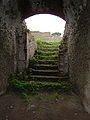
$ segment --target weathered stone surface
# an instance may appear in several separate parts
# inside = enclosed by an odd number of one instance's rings
[[[85,0],[83,1],[74,0],[76,1],[67,0],[69,1],[64,0],[65,2],[64,7],[65,5],[66,23],[66,28],[64,37],[66,38],[65,42],[68,44],[68,55],[69,73],[70,79],[74,86],[76,86],[78,95],[81,97],[82,102],[83,102],[86,109],[90,114],[90,65],[89,67],[90,61],[90,55],[89,57],[90,49],[90,39],[88,34],[90,29],[90,1]],[[66,41],[67,40],[67,43]]]
[[[47,13],[56,15],[64,19],[65,17],[63,11],[63,0],[53,0],[55,1],[51,0],[25,0],[27,1],[23,0],[18,0],[18,4],[21,12],[22,14],[22,19],[24,19],[35,14],[46,14]]]
[[[62,40],[62,37],[60,36],[55,36],[53,35],[49,32],[43,32],[35,31],[31,31],[31,33],[34,37],[36,39],[41,38],[39,39],[50,40],[54,40],[59,41],[57,40]]]
[[[28,50],[29,52],[30,50],[27,44],[27,38],[26,29],[24,25],[23,23],[22,25],[22,20],[32,15],[42,13],[47,13],[59,16],[64,19],[66,20],[66,28],[64,36],[64,45],[66,50],[64,56],[64,63],[65,63],[67,67],[65,67],[66,71],[69,72],[70,79],[74,86],[76,86],[78,93],[79,94],[84,105],[87,111],[90,113],[90,54],[90,24],[90,1],[88,0],[53,0],[5,0],[1,0],[0,3],[0,94],[4,93],[6,91],[7,85],[7,78],[18,69],[19,71],[23,71],[26,68],[29,56]],[[23,56],[21,55],[23,52]],[[68,58],[68,63],[67,61]]]
[[[26,52],[27,42],[27,33],[26,29],[27,29],[25,24],[21,19],[21,14],[18,7],[17,0],[11,1],[13,0],[4,0],[0,1],[0,94],[3,94],[6,90],[8,84],[7,80],[9,76],[18,70],[19,71],[24,71],[27,66],[28,61],[27,50]],[[29,45],[28,47],[30,47]]]
[[[30,60],[33,56],[37,47],[37,45],[35,41],[34,40],[34,36],[32,36],[30,31],[28,31],[27,34],[27,42],[26,46],[27,52],[27,67],[29,63],[29,58]]]
[[[16,19],[13,18],[16,16],[18,17],[19,12],[16,11],[18,11],[17,8],[17,4],[14,0],[13,4],[12,1],[8,0],[5,1],[0,1],[0,94],[4,93],[6,91],[7,85],[7,80],[10,75],[10,74],[14,73],[16,69],[15,66],[15,62],[14,62],[16,59],[15,55],[16,53],[15,46],[16,48],[16,37],[15,33],[16,29],[15,26],[17,23],[16,24]],[[11,7],[13,7],[12,10],[11,12]],[[12,5],[15,4],[15,6]],[[16,12],[15,14],[13,13]]]

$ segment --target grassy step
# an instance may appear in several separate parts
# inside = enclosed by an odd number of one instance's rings
[[[61,68],[59,72],[58,65],[59,61],[58,60],[58,54],[59,54],[63,55],[63,51],[60,52],[59,45],[61,44],[60,41],[47,41],[41,42],[43,41],[38,40],[38,45],[39,45],[37,50],[36,51],[34,56],[30,61],[29,67],[27,71],[23,74],[17,75],[13,78],[12,76],[12,80],[9,83],[10,87],[16,92],[18,92],[26,94],[31,94],[29,93],[35,94],[36,92],[51,91],[56,90],[68,92],[66,91],[70,90],[70,86],[68,84],[68,76],[65,76],[65,75],[62,68],[63,64],[64,63],[60,63],[59,67],[60,66]]]
[[[50,53],[48,54],[53,53],[59,53],[59,51],[57,50],[52,50],[51,52],[51,48],[49,51],[49,49],[47,50],[41,49],[37,49],[36,53],[41,52],[42,53],[46,52],[44,53]]]
[[[59,71],[57,70],[40,70],[32,69],[32,74],[35,75],[51,75],[49,76],[56,75],[56,77],[59,73]]]
[[[45,45],[52,45],[50,46],[55,45],[60,45],[60,42],[43,42],[40,44]]]
[[[47,61],[54,62],[58,62],[58,60],[37,60],[40,61]]]
[[[56,75],[61,76],[65,76],[64,71],[63,70],[59,70],[58,72],[58,69],[54,69],[48,68],[48,70],[46,66],[46,69],[38,69],[30,68],[30,72],[31,70],[34,75],[36,74],[38,75],[42,74],[40,75],[53,75],[58,76]]]
[[[59,53],[56,51],[50,51],[52,52],[48,51],[47,52],[45,51],[37,50],[35,54],[36,55],[48,56],[46,55],[50,56],[53,55],[57,55]]]
[[[47,60],[41,59],[43,60],[36,60],[35,59],[34,64],[30,63],[30,66],[35,66],[37,64],[47,64],[54,65],[58,65],[58,60],[49,60],[45,59]],[[33,62],[32,60],[31,62]]]
[[[35,68],[41,70],[39,69],[49,70],[47,69],[55,70],[56,69],[57,71],[58,67],[57,65],[45,64],[36,64]]]
[[[56,76],[52,76],[40,75],[31,75],[31,79],[29,80],[33,81],[31,80],[38,81],[43,81],[54,82],[58,82],[65,81],[69,78],[66,76],[60,76],[62,77]]]
[[[37,55],[33,56],[35,57],[39,57],[43,58],[47,57],[51,58],[49,57],[56,58],[58,57],[58,55],[53,55],[47,56]]]
[[[41,45],[41,48],[58,48],[59,50],[59,45],[58,44],[56,45],[52,44],[54,45]],[[40,49],[40,46],[39,47]]]
[[[34,58],[32,62],[34,62],[34,64],[30,67],[32,67],[31,72],[31,80],[40,81],[59,82],[63,80],[63,81],[67,78],[63,76],[59,77],[58,65],[59,61],[58,61],[59,45],[59,41],[56,45],[55,42],[41,42],[43,43],[39,44],[39,46],[37,50],[36,51]]]
[[[43,63],[47,64],[51,64],[55,65],[58,64],[58,60],[38,60],[37,63],[40,64],[45,64]]]
[[[60,49],[58,48],[40,48],[42,47],[38,48],[43,51],[58,51]]]
[[[33,75],[30,77],[42,78],[50,78],[48,79],[53,78],[51,79],[56,78],[56,79],[61,77],[56,76],[41,76],[37,75]]]
[[[9,88],[15,92],[23,95],[24,97],[24,98],[28,98],[26,97],[25,96],[26,96],[30,94],[37,94],[39,92],[45,92],[46,91],[51,92],[56,91],[60,93],[70,93],[72,90],[72,86],[70,84],[66,83],[61,83],[63,82],[58,83],[54,83],[50,82],[51,83],[45,82],[33,82],[35,81],[31,82],[28,82],[16,80],[11,79],[9,82]]]
[[[47,56],[46,54],[46,56],[36,55],[37,56],[33,56],[41,60],[53,60],[58,59],[58,55]]]
[[[58,84],[57,85],[61,84],[68,85],[72,85],[70,83],[66,81],[67,82],[62,82],[62,81],[58,83],[59,82],[52,82],[40,81],[35,81],[35,83],[46,84],[50,83],[48,84],[52,85],[50,84],[54,85]],[[33,80],[33,82],[34,82],[34,81]]]
[[[53,72],[51,73],[55,72],[58,72],[58,70],[40,70],[32,69],[32,71],[44,72]]]

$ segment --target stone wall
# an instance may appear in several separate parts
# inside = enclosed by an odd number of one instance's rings
[[[10,75],[11,74],[15,72],[16,70],[16,63],[17,65],[16,58],[16,26],[22,27],[19,24],[20,18],[19,20],[20,15],[19,11],[18,13],[17,3],[16,1],[8,0],[1,0],[0,3],[0,94],[2,94],[6,91],[7,85],[7,79]]]
[[[27,27],[25,22],[23,21],[20,28],[20,26],[19,26],[16,37],[16,41],[17,45],[16,44],[17,48],[16,47],[17,54],[16,52],[17,59],[17,63],[16,67],[18,72],[22,72],[27,68],[29,63],[29,59],[34,55],[35,50],[37,46],[35,42],[34,43],[34,38],[31,34],[31,32],[27,30]]]
[[[69,76],[69,70],[68,72],[69,67],[68,62],[68,54],[67,49],[68,51],[67,45],[67,43],[66,45],[64,38],[65,40],[65,36],[64,36],[62,45],[59,46],[59,69],[60,75],[65,76]]]
[[[42,32],[36,31],[32,31],[31,33],[34,37],[36,39],[41,38],[39,39],[50,40],[62,40],[62,37],[60,36],[52,36],[50,32]]]
[[[28,67],[29,59],[31,59],[34,55],[35,51],[37,48],[37,43],[35,42],[34,35],[33,37],[30,31],[28,31],[27,34],[27,48],[26,46],[27,50],[27,62],[28,60],[27,65]]]
[[[50,32],[42,32],[36,31],[32,31],[31,33],[34,37],[35,39],[40,38],[44,39],[42,38],[46,37],[50,37]]]
[[[11,74],[15,73],[17,71],[21,72],[25,70],[28,65],[29,58],[30,54],[28,56],[27,54],[30,47],[29,43],[28,45],[27,33],[27,29],[25,23],[24,24],[21,18],[21,13],[19,11],[17,3],[17,0],[11,1],[13,0],[1,0],[0,3],[0,94],[3,94],[6,90],[8,84],[7,80]]]
[[[24,69],[25,71],[26,66],[26,62],[27,56],[26,51],[27,53],[26,49],[27,39],[27,31],[26,33],[27,28],[24,22],[21,23],[21,28],[19,25],[17,29],[16,40],[16,44],[17,48],[16,49],[17,53],[16,51],[17,61],[17,66],[16,64],[17,68],[17,71],[22,72],[23,72]]]
[[[90,37],[89,33],[90,29],[90,1],[88,0],[79,1],[77,0],[73,1],[69,0],[64,0],[65,13],[66,17],[66,28],[64,37],[65,41],[68,45],[68,56],[69,72],[70,80],[73,84],[75,88],[76,86],[77,93],[80,97],[87,111],[90,113],[90,54]]]

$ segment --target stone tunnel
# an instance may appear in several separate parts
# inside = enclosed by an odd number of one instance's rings
[[[53,0],[4,0],[0,0],[0,94],[4,94],[6,90],[8,85],[8,81],[7,80],[10,75],[14,73],[18,70],[24,70],[27,66],[27,47],[25,37],[26,39],[26,33],[25,28],[23,24],[23,20],[33,15],[38,14],[52,14],[60,17],[66,21],[66,23],[64,35],[64,40],[66,51],[66,57],[68,57],[68,69],[70,80],[73,85],[77,91],[77,93],[80,97],[85,109],[89,114],[90,112],[90,32],[90,0]]]

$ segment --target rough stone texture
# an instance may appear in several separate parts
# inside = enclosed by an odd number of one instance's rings
[[[27,65],[28,67],[29,62],[29,58],[30,60],[33,56],[37,47],[37,45],[35,41],[34,40],[34,36],[32,36],[30,31],[28,31],[27,34],[27,48],[26,46],[27,50],[27,62],[28,60]]]
[[[59,40],[62,40],[62,37],[60,36],[51,36],[53,35],[49,33],[51,32],[42,32],[36,31],[32,31],[31,34],[35,37],[33,38],[37,39],[41,38],[39,39],[50,40],[57,40],[55,41]]]
[[[16,68],[15,67],[16,61],[15,63],[16,59],[16,49],[15,51],[16,47],[16,29],[15,25],[18,24],[18,22],[17,24],[18,18],[16,21],[16,17],[20,18],[19,17],[19,13],[17,8],[17,4],[14,0],[13,2],[9,0],[1,0],[0,3],[0,94],[3,94],[6,90],[7,83],[7,79],[10,75],[11,73],[15,72]],[[14,6],[12,5],[15,4]]]
[[[62,0],[18,0],[18,4],[21,12],[22,14],[22,19],[24,19],[33,15],[38,14],[47,14],[45,13],[49,14],[47,13],[51,14],[56,15],[64,19],[65,17],[63,11],[63,4]]]
[[[74,1],[68,0],[64,0],[65,4],[64,3],[65,8],[66,22],[66,31],[65,36],[68,43],[68,51],[69,67],[69,71],[70,79],[74,86],[76,86],[78,95],[80,95],[82,101],[87,111],[90,113],[90,54],[89,56],[90,50],[90,39],[89,35],[90,27],[90,1],[85,0],[81,1],[76,0]]]
[[[0,94],[4,93],[6,89],[7,83],[7,78],[8,78],[10,74],[15,72],[18,67],[19,70],[23,70],[26,66],[27,64],[25,60],[27,60],[26,48],[27,39],[24,39],[26,35],[25,30],[23,35],[23,30],[22,20],[28,17],[29,16],[40,13],[47,13],[59,16],[64,19],[66,20],[66,28],[64,38],[66,48],[68,51],[68,64],[70,79],[74,86],[76,86],[78,93],[79,94],[84,105],[87,111],[90,113],[90,54],[90,32],[89,34],[90,28],[90,0],[53,0],[4,0],[0,0]],[[67,53],[65,53],[65,55],[64,59],[67,59]]]
[[[27,55],[27,51],[26,47],[27,41],[27,30],[26,32],[27,28],[24,22],[21,24],[21,28],[20,26],[18,26],[17,33],[17,39],[16,37],[17,45],[17,50],[16,48],[17,52],[17,71],[22,72],[23,72],[23,69],[24,71],[26,67]]]
[[[6,90],[8,83],[7,85],[7,80],[9,76],[18,70],[18,71],[22,72],[27,66],[29,59],[28,61],[27,50],[27,41],[28,43],[27,37],[27,33],[26,29],[27,29],[25,25],[21,19],[21,13],[19,11],[17,3],[17,0],[11,1],[13,0],[4,0],[0,1],[0,94],[3,94]],[[28,47],[30,47],[29,45]]]
[[[60,75],[66,76],[70,76],[69,75],[68,71],[69,73],[68,68],[68,56],[67,49],[67,45],[64,39],[66,38],[64,36],[63,41],[65,42],[61,44],[63,45],[59,46],[59,69]]]

